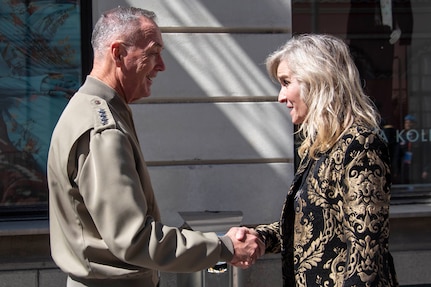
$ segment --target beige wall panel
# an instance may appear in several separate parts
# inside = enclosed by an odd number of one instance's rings
[[[268,76],[264,63],[267,56],[288,40],[289,35],[285,34],[168,34],[163,35],[165,46],[163,54],[166,65],[166,70],[158,74],[153,84],[152,91],[152,98],[173,98],[178,99],[185,98],[230,97],[236,96],[245,97],[277,95],[278,91],[278,86],[274,84]]]
[[[244,216],[242,224],[256,224],[277,221],[279,218],[286,193],[293,178],[293,164],[281,163],[280,164],[216,165],[159,167],[149,167],[153,185],[162,215],[162,220],[166,225],[179,226],[184,223],[177,211],[242,211]]]
[[[93,13],[97,19],[101,12],[115,7],[119,5],[124,6],[134,6],[154,11],[158,16],[158,22],[161,27],[174,27],[178,26],[183,27],[257,27],[261,28],[268,27],[282,27],[286,28],[291,26],[290,0],[238,0],[234,1],[228,0],[190,0],[184,1],[162,0],[150,0],[146,1],[138,0],[112,0],[110,1],[96,1],[93,5]]]
[[[263,102],[261,103],[216,103],[182,104],[142,104],[132,105],[136,128],[146,160],[151,161],[211,160],[238,159],[282,158],[293,158],[293,126],[291,122],[289,112],[285,106],[277,102]]]

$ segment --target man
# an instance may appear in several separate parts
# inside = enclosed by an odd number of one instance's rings
[[[48,176],[50,195],[50,223],[52,256],[60,268],[69,275],[67,286],[128,286],[156,286],[158,282],[158,271],[179,272],[191,272],[209,267],[222,260],[241,267],[248,267],[263,251],[263,247],[256,234],[248,234],[247,238],[234,238],[240,228],[233,228],[224,236],[219,238],[215,233],[202,233],[165,226],[160,221],[160,216],[147,169],[137,138],[130,109],[127,104],[149,96],[152,81],[165,67],[161,54],[163,47],[161,32],[154,20],[154,13],[141,9],[120,7],[103,14],[95,26],[92,38],[94,54],[93,69],[83,85],[70,101],[59,120],[52,136],[48,162]]]
[[[398,131],[396,140],[398,145],[394,155],[395,162],[393,165],[393,176],[397,183],[402,184],[416,184],[427,183],[428,177],[429,166],[428,152],[429,148],[426,141],[428,135],[421,129],[417,127],[418,123],[416,117],[408,113],[404,118],[404,130]]]

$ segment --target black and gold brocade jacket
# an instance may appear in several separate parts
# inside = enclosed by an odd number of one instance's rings
[[[391,184],[390,163],[387,146],[378,132],[359,126],[353,126],[332,149],[315,160],[311,160],[307,157],[303,159],[299,166],[284,203],[280,221],[267,225],[261,225],[256,228],[265,240],[266,252],[273,253],[282,252],[283,286],[335,286],[339,287],[380,286],[397,286],[392,258],[388,251],[390,189]]]

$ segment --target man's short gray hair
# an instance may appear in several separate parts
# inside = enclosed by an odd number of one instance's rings
[[[91,42],[95,55],[99,55],[104,53],[108,44],[117,39],[126,41],[133,45],[136,40],[134,36],[138,33],[136,33],[141,27],[141,23],[140,21],[142,17],[155,21],[156,15],[154,12],[136,7],[117,7],[102,14],[101,16],[94,26]]]

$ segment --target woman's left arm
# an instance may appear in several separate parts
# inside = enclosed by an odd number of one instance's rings
[[[371,286],[388,286],[388,272],[386,264],[388,255],[389,217],[390,193],[391,180],[389,159],[387,147],[379,135],[369,132],[354,136],[347,148],[345,158],[345,173],[344,184],[345,188],[344,199],[344,227],[347,244],[346,273],[344,286],[361,286],[367,283]]]

